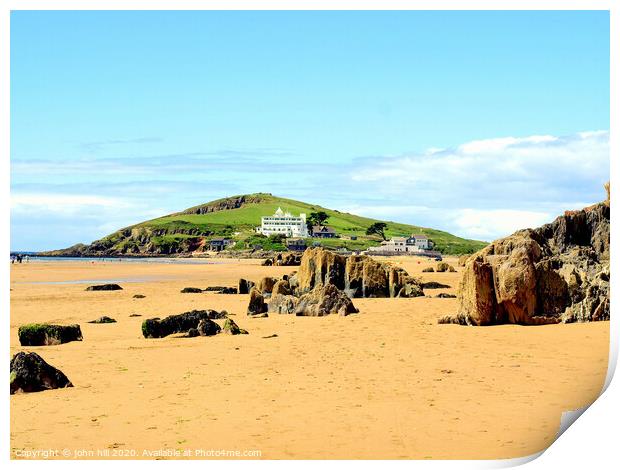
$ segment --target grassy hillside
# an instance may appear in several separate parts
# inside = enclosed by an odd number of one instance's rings
[[[254,228],[260,224],[261,216],[273,214],[278,207],[295,215],[320,211],[326,212],[329,216],[327,224],[335,229],[342,238],[320,241],[323,246],[362,249],[379,244],[381,240],[378,236],[366,236],[366,229],[376,220],[334,210],[315,205],[262,193],[220,199],[180,212],[140,223],[120,230],[91,244],[86,250],[93,252],[115,254],[164,254],[200,251],[209,239],[222,236],[233,238],[237,242],[232,249],[244,249],[259,245],[266,249],[285,249],[278,239],[264,237],[256,234]],[[484,246],[485,242],[463,239],[439,230],[387,221],[386,237],[405,236],[414,233],[426,234],[434,243],[437,249],[446,254],[472,253]],[[356,236],[358,240],[351,240],[350,236]]]

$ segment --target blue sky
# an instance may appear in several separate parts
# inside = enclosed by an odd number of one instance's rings
[[[11,249],[38,250],[92,241],[120,227],[227,195],[264,191],[370,216],[439,228],[464,236],[489,240],[523,227],[549,221],[563,210],[595,202],[603,197],[602,183],[609,178],[609,17],[607,12],[13,12],[11,16]]]

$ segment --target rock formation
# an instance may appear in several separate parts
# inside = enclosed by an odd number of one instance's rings
[[[35,324],[34,324],[28,324],[18,327],[18,338],[22,346],[37,346],[56,345],[74,341],[79,341],[83,340],[80,326],[76,324],[72,325]]]
[[[162,321],[158,318],[147,319],[142,322],[142,333],[145,338],[162,338],[171,334],[187,332],[193,328],[198,330],[201,335],[199,327],[201,320],[208,320],[224,318],[227,316],[225,311],[219,312],[212,310],[192,310],[192,311],[166,317]]]
[[[253,287],[250,292],[250,298],[248,307],[247,314],[252,316],[261,315],[267,313],[268,309],[263,296],[261,292],[255,287]]]
[[[249,333],[245,330],[240,328],[232,319],[228,318],[227,318],[222,328],[222,333],[227,334],[235,335],[240,334],[247,334]]]
[[[455,268],[451,265],[445,262],[438,262],[435,269],[437,273],[444,272],[456,272]]]
[[[346,257],[319,247],[308,249],[304,252],[299,270],[295,277],[298,294],[303,294],[317,287],[330,284],[346,292],[351,298],[368,297],[392,297],[415,296],[424,295],[418,281],[401,268],[377,261],[368,256],[358,255]]]
[[[252,287],[254,287],[255,283],[251,281],[241,278],[240,280],[239,278],[238,289],[238,293],[241,294],[249,294],[250,291]]]
[[[441,318],[439,323],[455,323],[471,325],[515,324],[534,325],[566,322],[608,320],[610,315],[609,302],[609,275],[610,213],[609,200],[578,211],[568,211],[554,221],[539,228],[522,230],[508,237],[496,241],[468,258],[464,270],[458,293],[458,310],[456,315]]]
[[[185,287],[179,292],[182,293],[202,293],[203,291],[203,289],[194,287]]]
[[[264,266],[299,266],[301,263],[302,254],[295,252],[281,252],[276,255],[272,258],[268,258],[261,264]]]
[[[200,336],[211,336],[215,335],[221,331],[221,327],[215,322],[208,318],[201,318],[196,328]]]
[[[300,297],[294,312],[296,316],[312,316],[317,317],[332,314],[337,314],[341,316],[345,316],[354,313],[358,313],[358,309],[353,304],[350,298],[341,290],[331,284],[327,284],[316,288]]]
[[[115,323],[116,323],[116,320],[110,317],[106,316],[102,316],[97,319],[89,321],[88,323],[98,324]]]
[[[36,392],[53,389],[69,387],[74,387],[66,375],[46,362],[36,353],[18,352],[10,361],[10,394]]]
[[[258,283],[256,286],[260,293],[264,294],[273,292],[272,291],[274,286],[278,281],[279,280],[273,277],[263,277]]]
[[[84,290],[89,291],[105,291],[122,290],[122,287],[117,284],[103,284],[101,285],[97,285],[89,286]]]

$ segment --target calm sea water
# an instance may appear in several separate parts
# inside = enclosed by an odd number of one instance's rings
[[[226,261],[216,260],[201,259],[191,258],[164,258],[142,257],[103,258],[97,257],[52,257],[28,255],[29,259],[28,262],[73,262],[96,263],[154,263],[177,264],[224,264]],[[24,259],[23,263],[27,262]],[[19,253],[25,255],[26,253]]]

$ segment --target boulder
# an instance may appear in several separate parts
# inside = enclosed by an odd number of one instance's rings
[[[453,294],[445,293],[441,293],[435,296],[437,298],[456,298],[457,296]]]
[[[201,318],[196,328],[200,336],[211,336],[215,335],[220,332],[221,328],[217,323],[208,318]]]
[[[247,312],[248,315],[260,315],[266,313],[268,309],[267,305],[261,292],[255,287],[253,287],[250,292],[250,298],[248,307]]]
[[[133,295],[133,298],[138,299],[142,299],[146,297],[145,295],[141,294],[137,294]]]
[[[255,283],[251,281],[242,278],[240,279],[239,280],[238,289],[238,293],[241,294],[249,294],[250,291],[252,287],[254,287]]]
[[[204,290],[200,288],[190,287],[185,287],[179,292],[184,293],[202,293],[203,291]]]
[[[103,284],[101,285],[97,285],[89,286],[84,290],[89,291],[107,291],[122,290],[122,287],[117,284]]]
[[[187,337],[191,338],[194,337],[200,336],[200,334],[197,328],[190,328],[187,332]]]
[[[454,316],[442,318],[442,322],[477,325],[509,324],[536,325],[563,322],[608,320],[610,315],[609,306],[609,281],[610,209],[609,202],[605,201],[578,211],[569,211],[552,222],[539,228],[522,230],[508,237],[497,240],[467,259],[458,293],[458,310]]]
[[[295,315],[300,316],[323,316],[331,314],[336,314],[344,316],[354,313],[358,313],[358,309],[353,304],[350,298],[341,290],[331,284],[326,284],[316,288],[300,297],[298,304],[295,310]]]
[[[396,297],[403,298],[411,298],[415,297],[424,296],[424,293],[421,286],[414,283],[410,283],[403,286],[399,291]]]
[[[294,313],[298,303],[299,303],[299,299],[293,295],[277,294],[272,296],[268,304],[268,312],[271,313],[286,314],[290,314]]]
[[[240,334],[247,334],[249,333],[245,330],[240,328],[239,327],[232,319],[228,318],[227,318],[222,328],[222,333],[227,334],[235,335]]]
[[[142,324],[142,333],[145,338],[161,338],[171,334],[188,332],[192,327],[197,329],[201,320],[208,320],[221,318],[225,311],[219,312],[212,310],[193,310],[182,314],[172,315],[167,317],[162,320],[158,318],[145,319]]]
[[[35,346],[56,345],[74,341],[79,341],[83,340],[80,326],[76,324],[72,325],[35,324],[27,324],[19,327],[18,332],[19,341],[22,346]]]
[[[427,267],[422,269],[422,272],[433,272],[435,271],[433,267]]]
[[[263,294],[267,293],[271,293],[276,282],[279,280],[273,277],[263,277],[258,283],[256,287]]]
[[[340,289],[345,289],[345,279],[346,257],[334,253],[326,250],[320,247],[316,247],[305,250],[301,260],[300,268],[297,274],[298,286],[299,293],[303,294],[310,291],[316,287],[320,287],[327,284],[331,284]]]
[[[239,290],[235,287],[217,286],[211,286],[206,288],[205,288],[203,292],[213,292],[223,294],[237,294]]]
[[[116,323],[116,320],[107,316],[102,316],[95,320],[89,321],[88,323],[100,324],[111,323]]]
[[[275,296],[280,294],[285,295],[290,295],[292,294],[290,286],[288,280],[280,280],[275,283],[272,289],[272,296]]]
[[[64,373],[47,363],[36,353],[18,352],[10,361],[10,394],[36,392],[60,388],[73,387],[73,385]]]

